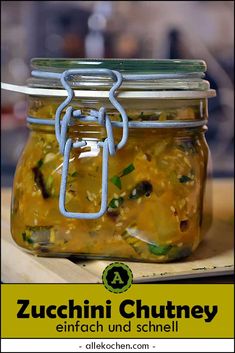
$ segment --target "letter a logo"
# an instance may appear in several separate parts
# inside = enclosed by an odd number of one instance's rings
[[[111,292],[116,293],[120,293],[124,292],[131,286],[133,279],[132,271],[131,270],[128,266],[123,263],[116,262],[107,266],[103,272],[102,279],[104,286]]]
[[[112,284],[116,284],[118,281],[120,284],[124,284],[124,282],[123,282],[121,277],[119,273],[120,272],[115,271],[117,272],[114,272],[115,277],[114,278],[112,282],[110,283]]]

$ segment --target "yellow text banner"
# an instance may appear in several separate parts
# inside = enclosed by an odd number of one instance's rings
[[[119,294],[111,293],[101,284],[2,284],[2,338],[136,338],[233,338],[233,323],[233,284],[191,284],[134,284],[126,292]]]

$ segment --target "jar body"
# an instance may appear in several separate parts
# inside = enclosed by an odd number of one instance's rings
[[[206,213],[203,209],[204,195],[207,172],[208,148],[204,136],[205,128],[169,128],[165,129],[149,128],[142,129],[130,128],[128,142],[115,156],[109,157],[108,178],[108,207],[106,213],[100,218],[92,220],[66,218],[59,211],[59,197],[63,159],[52,127],[38,126],[32,128],[29,139],[18,164],[15,176],[11,212],[11,224],[12,236],[18,245],[37,255],[46,256],[69,256],[73,255],[84,258],[122,259],[127,260],[161,262],[167,262],[187,257],[198,247],[203,234],[203,217]],[[68,134],[73,138],[85,138],[87,143],[85,147],[71,149],[66,194],[66,210],[73,212],[98,212],[101,202],[102,149],[96,143],[106,137],[104,129],[99,126],[80,124],[71,127]],[[173,119],[193,120],[198,118],[197,112],[202,102],[187,102],[187,109],[179,107],[182,102],[176,100],[175,105],[180,108],[171,111]],[[44,99],[32,99],[30,104],[31,114],[43,118],[52,118],[54,114],[53,104]],[[157,120],[155,115],[150,112],[146,113],[141,103],[141,112],[138,107],[131,109],[127,107],[128,120],[138,120],[141,114],[145,116],[144,120]],[[165,102],[157,119],[163,121],[168,119],[170,102]],[[121,132],[119,128],[114,129],[115,140],[120,140]]]

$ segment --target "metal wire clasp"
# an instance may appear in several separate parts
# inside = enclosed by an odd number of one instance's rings
[[[57,109],[55,117],[55,129],[56,137],[59,143],[60,151],[64,156],[59,199],[59,208],[61,213],[68,218],[85,219],[96,219],[102,216],[107,211],[108,187],[108,163],[109,155],[115,155],[117,150],[121,148],[126,144],[128,137],[128,119],[125,110],[115,97],[116,90],[119,88],[122,83],[122,74],[116,71],[105,69],[76,69],[63,72],[60,79],[62,84],[68,93],[68,97],[61,104]],[[70,152],[72,148],[79,148],[84,146],[87,144],[85,139],[73,142],[71,138],[67,138],[67,129],[71,122],[71,117],[79,119],[82,121],[93,121],[105,126],[107,133],[106,140],[97,142],[97,145],[103,149],[102,158],[102,187],[101,206],[99,211],[95,213],[77,213],[67,211],[65,207],[67,178],[68,174]],[[74,97],[74,93],[68,82],[68,77],[72,75],[79,75],[77,74],[88,75],[97,75],[104,74],[111,77],[113,79],[114,83],[109,92],[109,99],[112,104],[119,112],[122,118],[123,127],[122,138],[116,146],[114,141],[112,125],[104,107],[100,107],[99,111],[92,110],[88,116],[83,116],[80,110],[73,110],[73,107],[68,105]],[[68,106],[62,119],[61,120],[62,113],[66,106]]]

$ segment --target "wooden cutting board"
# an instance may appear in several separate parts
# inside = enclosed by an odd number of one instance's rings
[[[233,240],[234,238],[233,231],[234,209],[233,197],[234,193],[233,179],[215,179],[213,182],[213,209],[214,217],[213,224],[205,239],[195,253],[186,260],[180,262],[164,264],[142,263],[126,262],[133,272],[135,283],[156,282],[167,280],[232,274],[234,270]],[[16,246],[11,238],[9,221],[10,215],[10,201],[11,189],[2,189],[2,220],[1,224],[2,236],[2,281],[5,283],[101,283],[102,272],[107,265],[113,261],[92,260],[86,261],[72,261],[68,259],[56,258],[40,258],[26,253]]]

